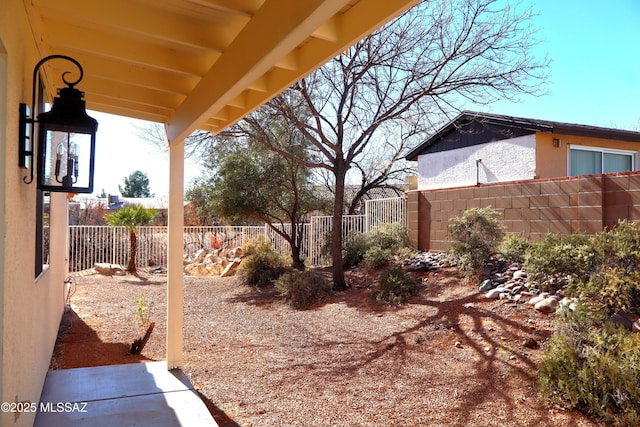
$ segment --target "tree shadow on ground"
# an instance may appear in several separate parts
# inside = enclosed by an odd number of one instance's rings
[[[243,303],[264,308],[269,308],[273,305],[278,303],[282,300],[278,296],[277,292],[273,286],[265,287],[260,288],[246,285],[238,285],[238,293],[232,297],[231,297],[226,300],[233,303]]]
[[[167,276],[151,276],[143,274],[136,272],[137,273],[130,273],[121,281],[124,283],[141,286],[160,285],[167,285]]]
[[[535,407],[535,415],[527,420],[536,420],[538,425],[553,425],[552,417],[542,403],[537,401],[537,369],[541,351],[538,346],[548,340],[552,332],[547,328],[537,328],[530,316],[545,316],[526,309],[525,305],[487,299],[469,284],[462,283],[459,277],[451,271],[423,274],[420,293],[406,303],[420,309],[418,314],[411,317],[412,325],[377,339],[364,341],[352,340],[325,341],[319,340],[314,342],[319,354],[333,353],[340,354],[340,346],[360,346],[363,350],[337,362],[300,360],[283,369],[282,376],[300,375],[299,381],[303,383],[307,375],[319,375],[327,381],[340,381],[381,363],[391,369],[399,369],[398,374],[409,357],[424,357],[429,364],[429,339],[447,339],[449,349],[473,353],[466,360],[464,381],[467,389],[457,390],[457,384],[451,384],[457,403],[447,416],[452,425],[464,425],[467,420],[490,405],[498,405],[505,420],[515,420],[519,405],[524,405],[526,399],[535,400],[526,403]],[[335,293],[314,308],[318,309],[329,304],[344,304],[361,312],[363,322],[372,321],[374,317],[398,315],[407,323],[407,317],[402,316],[403,306],[394,307],[382,305],[376,301],[370,286]],[[230,301],[266,307],[274,303],[275,293],[262,291],[261,293],[244,295]],[[566,413],[568,426],[582,425],[584,418],[579,414]],[[515,384],[525,385],[522,397],[514,400]]]

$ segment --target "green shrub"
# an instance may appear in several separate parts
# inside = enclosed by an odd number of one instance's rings
[[[534,244],[526,238],[520,235],[514,234],[507,234],[500,245],[499,251],[507,262],[524,263],[528,251],[530,251]]]
[[[259,234],[259,235],[251,239],[246,241],[242,246],[242,254],[245,256],[250,256],[262,252],[274,252],[273,246],[269,239],[263,234]]]
[[[343,268],[350,268],[360,264],[364,259],[365,252],[371,247],[369,241],[365,233],[359,233],[349,238],[346,242],[343,257]]]
[[[370,246],[375,246],[395,252],[402,248],[410,246],[410,241],[407,228],[398,223],[393,224],[384,224],[367,233],[366,234],[368,238]]]
[[[452,242],[448,252],[455,257],[460,271],[467,280],[477,280],[486,262],[497,250],[505,234],[504,227],[498,220],[500,213],[489,207],[485,208],[475,208],[467,210],[459,217],[452,218],[447,228]]]
[[[366,261],[367,265],[374,268],[379,268],[388,264],[393,256],[400,253],[407,253],[403,249],[409,247],[409,239],[408,230],[400,224],[385,224],[369,232],[357,234],[348,239],[345,245],[345,250],[343,256],[343,267],[349,268]]]
[[[364,255],[363,262],[366,266],[374,269],[378,269],[388,265],[393,255],[391,249],[384,249],[378,246],[373,246],[366,251]]]
[[[619,268],[630,273],[640,270],[640,228],[634,223],[629,222],[625,220],[621,220],[612,230],[600,234],[596,236],[594,245],[600,257],[601,264],[610,268]]]
[[[587,282],[582,282],[572,283],[567,289],[567,295],[572,296],[587,297],[591,303],[609,315],[618,312],[627,312],[634,308],[640,307],[640,272],[628,272],[624,269],[620,268],[604,269],[591,276]]]
[[[289,263],[287,258],[277,253],[269,242],[262,236],[251,240],[243,245],[243,251],[244,257],[238,268],[237,275],[244,284],[260,287],[268,286],[289,269]]]
[[[400,304],[404,302],[409,298],[417,293],[419,283],[405,273],[400,266],[393,266],[385,271],[379,279],[378,286],[376,293],[376,300],[389,304]]]
[[[541,290],[553,292],[575,281],[580,282],[587,282],[592,274],[598,270],[599,266],[598,258],[592,238],[582,235],[575,235],[561,236],[548,234],[539,242],[533,245],[526,258],[525,267],[533,283],[537,284]]]
[[[307,307],[316,302],[331,291],[331,284],[326,278],[311,270],[306,271],[292,271],[283,275],[275,281],[275,287],[277,291],[292,307],[299,309]]]
[[[609,424],[620,426],[640,425],[640,334],[634,334],[617,325],[603,321],[602,316],[580,306],[575,312],[567,311],[550,341],[550,347],[541,365],[539,372],[539,382],[542,395],[553,403],[563,407],[580,410]]]

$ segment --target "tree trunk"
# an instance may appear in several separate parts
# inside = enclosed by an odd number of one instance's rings
[[[291,232],[289,244],[290,244],[292,261],[292,267],[300,271],[304,271],[305,267],[304,263],[301,259],[301,253],[300,242],[298,236],[298,230],[295,215],[290,218],[291,228]]]
[[[332,223],[332,259],[333,267],[332,271],[333,279],[333,289],[339,291],[343,291],[348,288],[344,277],[344,273],[342,249],[342,224],[344,200],[344,189],[346,170],[343,161],[336,159],[334,171],[335,177],[335,199]]]
[[[300,271],[304,271],[305,267],[304,263],[301,258],[301,253],[300,249],[297,245],[293,245],[291,249],[292,249],[292,254],[291,252],[292,260],[292,267]]]
[[[130,232],[130,253],[127,270],[131,273],[136,273],[136,263],[137,241],[137,236],[135,232]]]

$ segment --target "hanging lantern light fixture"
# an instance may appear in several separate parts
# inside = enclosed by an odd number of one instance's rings
[[[76,65],[80,73],[76,81],[68,81],[66,77],[69,71],[62,73],[62,81],[68,86],[58,90],[58,95],[54,98],[51,110],[38,114],[37,119],[29,118],[26,104],[20,104],[20,167],[30,168],[30,177],[24,177],[24,183],[33,182],[33,165],[28,161],[34,157],[34,123],[38,125],[36,149],[38,175],[37,180],[37,187],[44,191],[75,193],[92,193],[95,158],[95,142],[98,122],[86,114],[84,93],[73,87],[83,79],[83,69],[75,59],[61,55],[51,55],[40,60],[33,71],[33,94],[31,111],[35,111],[36,83],[40,67],[46,62],[53,59],[65,59]]]

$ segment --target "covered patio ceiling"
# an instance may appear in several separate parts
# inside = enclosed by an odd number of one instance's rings
[[[41,57],[53,54],[67,55],[79,60],[86,74],[78,88],[86,93],[87,107],[92,110],[157,122],[165,123],[169,141],[181,139],[197,129],[218,133],[351,45],[420,0],[38,0],[23,0]],[[64,61],[49,61],[44,68],[48,89],[61,87],[60,74],[71,69]]]

